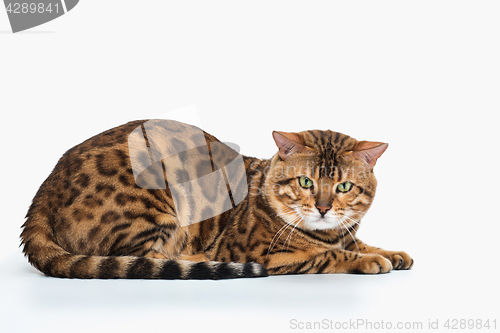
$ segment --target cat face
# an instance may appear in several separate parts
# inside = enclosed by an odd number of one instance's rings
[[[373,168],[377,159],[387,149],[387,144],[378,142],[358,141],[346,135],[330,131],[315,131],[295,133],[274,132],[273,136],[280,152],[273,157],[265,185],[267,198],[277,214],[287,223],[304,229],[317,230],[350,228],[359,222],[370,206],[374,195],[377,183],[373,173]]]

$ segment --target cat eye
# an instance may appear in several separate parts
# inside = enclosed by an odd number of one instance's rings
[[[352,187],[352,183],[348,181],[347,181],[343,183],[342,183],[337,186],[337,190],[344,193],[349,191]]]
[[[312,180],[304,176],[303,176],[299,178],[299,182],[300,186],[307,189],[313,186],[313,184]]]

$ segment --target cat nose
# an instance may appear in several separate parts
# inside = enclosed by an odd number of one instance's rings
[[[331,208],[331,206],[316,205],[316,207],[321,215],[323,218],[324,216]]]

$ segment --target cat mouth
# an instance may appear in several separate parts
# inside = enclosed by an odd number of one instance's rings
[[[319,222],[328,223],[332,223],[332,222],[329,218],[321,217],[316,217],[311,219],[311,222]]]
[[[340,222],[336,219],[321,217],[310,217],[305,220],[305,224],[309,229],[314,230],[334,229],[340,226]]]

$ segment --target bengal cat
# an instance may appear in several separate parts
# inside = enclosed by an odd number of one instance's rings
[[[180,203],[174,200],[170,185],[162,189],[140,185],[132,167],[129,138],[133,132],[144,127],[145,121],[134,121],[97,135],[71,149],[64,154],[38,191],[28,212],[21,236],[23,251],[32,265],[49,277],[96,279],[124,278],[133,279],[220,279],[288,274],[319,273],[352,273],[375,274],[411,268],[414,260],[406,253],[389,251],[367,245],[356,237],[357,230],[374,197],[377,183],[372,170],[376,162],[386,149],[387,143],[360,141],[338,132],[313,130],[296,133],[272,132],[279,151],[270,159],[266,160],[243,156],[246,196],[238,203],[225,212],[192,224],[181,223]],[[161,175],[179,178],[185,168],[189,169],[189,160],[182,165],[160,164]],[[212,153],[219,140],[202,131],[207,148]],[[210,211],[210,200],[195,200],[188,208],[203,206]],[[215,186],[210,192],[214,197],[230,188]],[[179,130],[177,140],[182,147],[188,138]],[[178,129],[185,125],[174,122]],[[152,176],[152,182],[162,182]],[[209,161],[213,171],[215,162]]]

